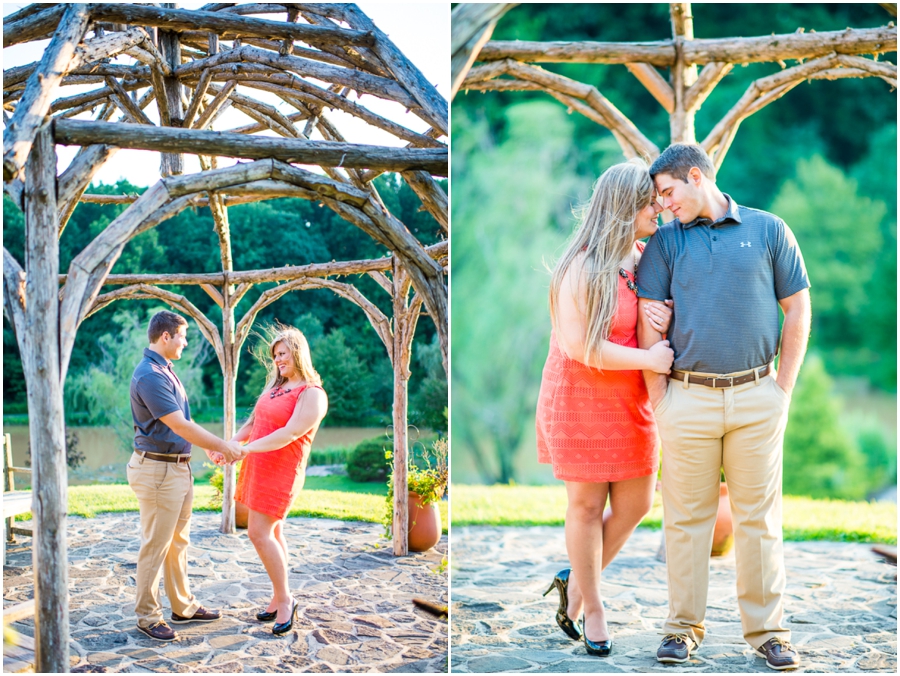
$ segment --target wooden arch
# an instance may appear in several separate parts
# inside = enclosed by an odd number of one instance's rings
[[[652,161],[661,151],[616,107],[597,88],[545,70],[532,64],[536,62],[622,64],[633,74],[670,116],[670,143],[696,143],[695,116],[701,105],[735,65],[756,62],[778,62],[783,70],[754,81],[700,143],[719,169],[742,121],[806,80],[878,77],[897,89],[897,67],[893,63],[876,61],[878,54],[897,51],[897,29],[892,21],[880,28],[804,33],[802,28],[793,34],[719,39],[694,39],[691,3],[670,3],[672,40],[639,43],[487,41],[499,17],[515,4],[460,4],[453,11],[453,96],[460,89],[503,91],[543,91],[567,106],[610,130],[627,158],[641,156]],[[896,4],[882,4],[886,11],[896,18]],[[799,60],[799,64],[788,69],[785,60]],[[668,80],[657,68],[668,69]]]
[[[445,371],[447,366],[446,241],[426,248],[385,206],[371,180],[385,172],[398,172],[447,233],[447,196],[432,176],[447,177],[447,103],[419,71],[357,6],[350,4],[210,4],[195,12],[164,5],[82,4],[30,5],[4,19],[4,47],[50,38],[40,61],[3,72],[3,190],[25,212],[26,248],[21,264],[4,248],[4,311],[15,331],[23,363],[32,424],[36,672],[65,672],[69,669],[66,528],[66,480],[62,388],[78,328],[85,318],[119,299],[154,297],[193,317],[218,356],[224,379],[225,434],[232,435],[235,427],[235,378],[240,350],[260,309],[292,290],[328,288],[363,309],[389,353],[395,373],[393,429],[405,431],[411,338],[423,305],[436,325]],[[235,272],[227,207],[231,205],[280,197],[300,197],[330,208],[392,252],[387,258]],[[192,205],[210,207],[220,247],[221,272],[203,274],[109,275],[128,241]],[[84,194],[99,169],[120,147],[159,151],[161,180],[137,197]],[[130,205],[74,258],[66,274],[60,274],[58,240],[79,201]],[[394,438],[395,483],[394,553],[406,554],[406,437],[400,432]],[[346,114],[392,135],[402,147],[363,145],[344,138],[330,112]],[[390,319],[348,282],[331,278],[369,274],[393,299]],[[199,285],[223,311],[219,328],[186,299],[162,286]],[[360,98],[384,99],[424,121],[429,129],[422,134],[371,110]],[[226,470],[222,531],[234,532],[233,468]],[[255,284],[278,281],[238,320],[235,306]],[[81,147],[71,165],[57,177],[55,144]],[[222,113],[230,108],[248,118],[243,126],[222,129]],[[184,153],[199,155],[201,172],[184,175]],[[98,85],[95,89],[64,96],[69,85]],[[248,160],[219,167],[219,157]]]

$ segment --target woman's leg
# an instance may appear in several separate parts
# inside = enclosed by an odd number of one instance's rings
[[[273,586],[273,602],[269,604],[268,611],[278,610],[277,622],[288,622],[292,608],[292,598],[289,591],[286,552],[276,535],[276,530],[281,520],[266,514],[250,510],[248,521],[248,535],[256,550],[269,576]]]
[[[569,617],[576,620],[583,607],[585,621],[584,627],[585,635],[592,641],[598,642],[610,639],[600,594],[600,578],[603,556],[603,513],[609,490],[609,483],[587,483],[566,481],[568,500],[565,527],[567,550],[573,573],[574,585],[570,581]]]
[[[649,476],[609,483],[609,494],[610,510],[604,515],[603,534],[602,567],[604,570],[618,553],[639,523],[652,507],[653,495],[657,479],[656,473]]]

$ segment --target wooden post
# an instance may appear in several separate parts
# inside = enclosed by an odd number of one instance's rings
[[[240,345],[235,345],[235,310],[234,285],[227,284],[222,287],[224,303],[222,309],[223,322],[222,329],[222,340],[224,355],[223,382],[224,412],[224,439],[229,439],[235,434],[236,414],[236,379]],[[223,467],[223,491],[221,533],[232,534],[236,532],[234,495],[236,486],[234,465],[228,464]]]
[[[60,378],[58,277],[59,269],[58,220],[56,193],[56,155],[49,124],[47,120],[37,133],[26,162],[25,216],[26,222],[25,267],[26,271],[25,348],[33,357],[24,362],[33,466],[32,509],[35,536],[32,547],[34,576],[36,657],[35,671],[39,673],[63,673],[69,671],[69,627],[66,513],[67,501],[67,484],[62,389]]]
[[[393,259],[392,271],[393,329],[393,354],[394,392],[392,418],[394,431],[393,460],[394,500],[392,531],[394,556],[404,556],[408,554],[408,477],[407,403],[410,353],[408,345],[404,350],[403,318],[406,308],[406,298],[409,287],[406,275],[399,262],[399,257],[395,255]]]
[[[670,116],[670,143],[696,143],[694,123],[696,111],[685,109],[685,92],[697,79],[697,66],[685,63],[685,41],[693,40],[693,21],[690,3],[670,3],[670,9],[673,32],[673,42],[675,46],[675,61],[671,71],[672,87],[675,96],[674,109]]]
[[[172,127],[181,127],[185,116],[181,93],[181,85],[179,79],[173,75],[162,77],[164,91],[156,91],[157,98],[165,97],[169,120]],[[177,32],[158,30],[159,48],[169,67],[173,71],[181,66],[181,46]],[[183,173],[183,155],[175,153],[163,153],[161,156],[160,173],[164,177]],[[163,8],[177,9],[176,3],[162,3]]]
[[[4,464],[4,491],[15,491],[15,485],[11,444],[11,439],[9,434],[4,434],[3,440],[5,461]],[[6,540],[11,543],[16,541],[12,530],[14,525],[15,517],[8,517],[6,525]]]

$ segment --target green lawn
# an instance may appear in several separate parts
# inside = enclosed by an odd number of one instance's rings
[[[816,500],[800,497],[784,496],[784,536],[787,541],[822,540],[883,543],[897,544],[897,505],[889,503],[873,503],[830,500]],[[453,526],[472,525],[519,526],[546,525],[564,525],[567,499],[564,486],[482,486],[453,484]],[[642,526],[657,529],[661,527],[662,513],[660,496],[657,492],[651,513],[642,522]]]
[[[385,507],[386,486],[380,483],[357,483],[340,476],[307,477],[305,485],[292,506],[288,516],[302,516],[337,519],[351,521],[381,522]],[[110,485],[70,486],[68,490],[68,514],[90,518],[102,513],[138,511],[137,499],[128,485],[114,484]],[[210,511],[219,512],[220,508],[210,505],[216,491],[206,483],[197,482],[194,487],[194,512]],[[439,506],[444,532],[447,533],[447,501],[440,501]],[[31,514],[18,516],[16,520],[30,520]]]

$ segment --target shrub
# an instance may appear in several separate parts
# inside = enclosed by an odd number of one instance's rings
[[[375,438],[360,442],[353,450],[347,462],[348,477],[355,482],[385,481],[390,469],[390,459],[386,457],[386,453],[391,449],[391,441]]]

